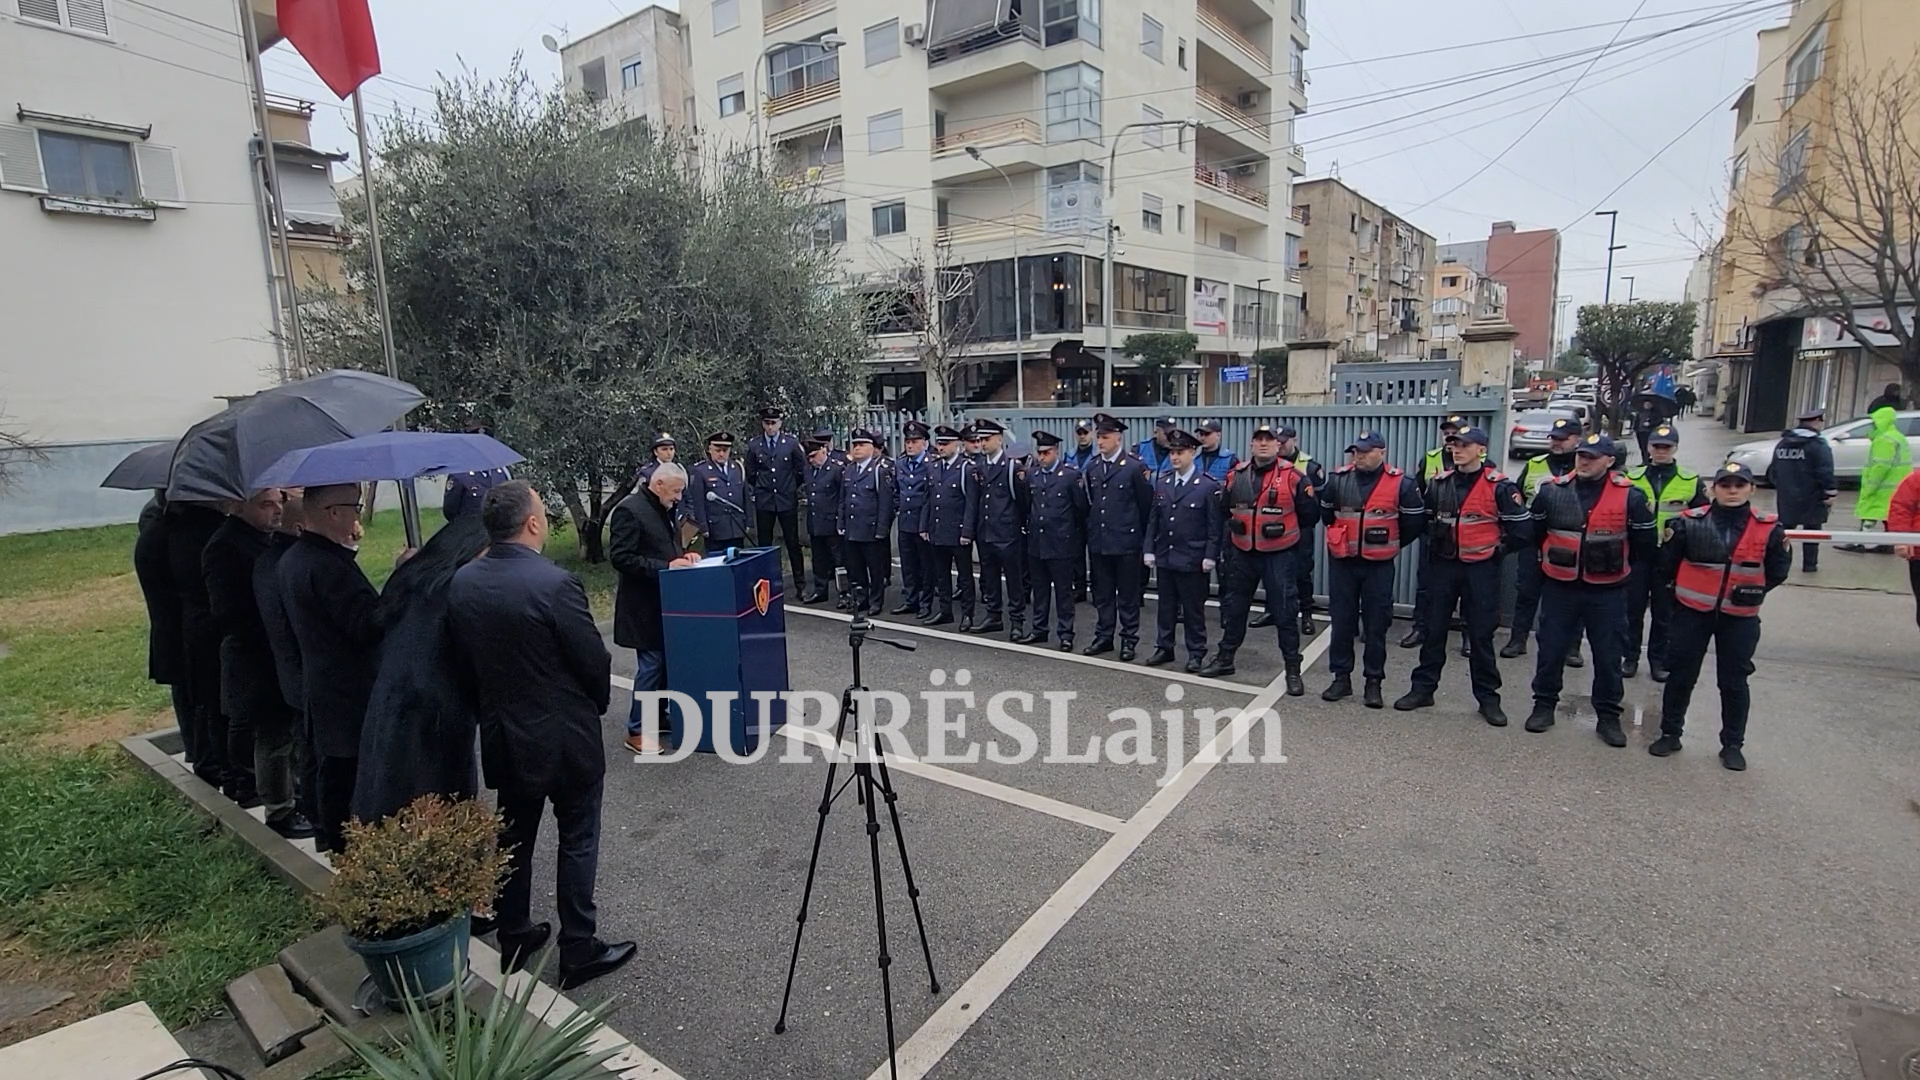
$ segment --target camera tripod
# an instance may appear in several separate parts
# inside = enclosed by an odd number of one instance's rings
[[[897,1077],[896,1038],[890,978],[890,955],[880,859],[880,827],[876,811],[878,800],[885,799],[933,993],[940,993],[919,901],[920,895],[907,854],[896,796],[879,739],[875,737],[869,752],[863,752],[857,696],[868,692],[862,678],[861,652],[872,628],[866,617],[866,589],[856,586],[853,592],[856,613],[849,627],[849,643],[852,651],[853,683],[843,691],[829,767],[821,800],[812,853],[800,908],[779,1019],[773,1031],[784,1034],[794,977],[818,865],[824,829],[833,804],[848,786],[854,786],[857,799],[865,808],[865,831],[868,839],[879,950],[877,961],[883,988],[890,1074]],[[840,749],[851,724],[855,736],[850,775],[835,789]],[[872,636],[872,640],[906,651],[915,651],[916,643]]]

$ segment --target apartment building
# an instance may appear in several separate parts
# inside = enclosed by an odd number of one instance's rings
[[[1306,231],[1298,257],[1305,290],[1306,336],[1336,342],[1343,357],[1376,356],[1386,359],[1423,359],[1427,354],[1438,244],[1433,237],[1336,179],[1325,178],[1294,185],[1292,213]]]
[[[307,292],[326,288],[342,294],[348,290],[344,264],[347,241],[340,198],[331,172],[334,166],[348,161],[347,153],[319,148],[312,143],[311,125],[315,104],[269,93],[266,98],[269,127],[274,143],[276,171],[284,198],[284,216],[295,291]],[[268,207],[274,227],[278,227],[280,209],[273,202],[269,185]]]
[[[687,76],[686,45],[679,13],[657,5],[650,5],[559,49],[564,83],[569,90],[601,102],[608,124],[643,120],[661,130],[691,123],[690,100],[694,92]]]
[[[1540,370],[1555,356],[1559,343],[1567,337],[1569,328],[1558,325],[1563,310],[1558,298],[1562,241],[1556,229],[1519,230],[1513,221],[1494,222],[1487,240],[1444,244],[1439,248],[1440,261],[1462,264],[1484,279],[1495,282],[1507,289],[1505,316],[1521,335],[1516,341],[1519,359],[1528,367]]]
[[[146,496],[98,489],[99,481],[127,452],[156,441],[177,439],[188,426],[222,407],[225,397],[255,392],[278,378],[280,367],[264,210],[251,163],[256,127],[238,5],[221,0],[0,0],[0,171],[0,323],[8,329],[0,358],[0,424],[45,445],[50,461],[21,468],[17,486],[0,497],[0,532],[133,520]]]
[[[681,12],[688,90],[679,106],[704,143],[760,148],[777,167],[811,186],[822,208],[818,240],[838,247],[850,287],[876,293],[870,401],[909,409],[941,403],[941,387],[928,387],[921,360],[925,335],[912,326],[904,293],[923,286],[948,313],[948,344],[967,358],[946,395],[951,402],[1146,403],[1160,397],[1117,351],[1127,335],[1188,330],[1200,338],[1199,356],[1176,374],[1166,396],[1174,403],[1220,403],[1245,392],[1222,376],[1297,326],[1302,294],[1294,267],[1302,226],[1289,214],[1288,184],[1305,170],[1293,123],[1306,107],[1306,0],[1189,0],[1171,5],[1143,0],[955,0],[907,5],[879,0],[687,0]],[[1115,378],[1109,387],[1103,361],[1109,343],[1116,348]],[[1108,228],[1115,246],[1108,329]]]
[[[1778,430],[1799,410],[1819,405],[1842,417],[1857,415],[1885,383],[1899,381],[1898,369],[1876,362],[1838,323],[1811,317],[1804,294],[1786,279],[1802,259],[1809,268],[1825,260],[1848,260],[1846,227],[1823,229],[1796,212],[1792,196],[1798,184],[1819,182],[1830,173],[1833,155],[1848,153],[1849,137],[1835,129],[1833,93],[1838,82],[1875,83],[1887,73],[1908,69],[1920,51],[1920,8],[1904,0],[1828,0],[1822,3],[1797,2],[1786,24],[1758,32],[1754,78],[1734,104],[1735,134],[1728,169],[1728,211],[1712,287],[1713,358],[1722,364],[1723,422],[1742,431]],[[1885,311],[1883,300],[1863,298],[1855,316],[1869,323],[1894,317],[1913,322],[1912,297],[1902,297],[1895,313]],[[1905,105],[1907,145],[1920,138],[1920,109]]]
[[[1443,257],[1435,271],[1436,280],[1432,308],[1432,327],[1427,356],[1433,360],[1460,360],[1463,356],[1464,341],[1460,333],[1476,321],[1505,320],[1508,291],[1506,287],[1474,269],[1471,265]]]

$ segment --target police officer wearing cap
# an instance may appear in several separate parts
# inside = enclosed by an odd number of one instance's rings
[[[688,503],[686,514],[698,525],[707,554],[723,554],[728,547],[744,546],[748,521],[748,485],[744,470],[730,455],[734,440],[731,433],[715,432],[706,439],[708,458],[690,468],[689,488],[683,502]]]
[[[921,422],[910,420],[903,427],[903,453],[895,462],[898,551],[902,580],[903,601],[891,611],[896,615],[911,613],[926,617],[933,609],[932,580],[934,571],[932,547],[922,539],[929,493],[929,477],[932,458],[928,448],[929,426]]]
[[[1796,427],[1787,430],[1776,444],[1767,475],[1775,488],[1775,502],[1782,522],[1788,529],[1817,529],[1826,524],[1832,504],[1838,494],[1831,447],[1820,433],[1826,425],[1823,409],[1811,409],[1798,416]],[[1802,544],[1802,573],[1816,573],[1818,568],[1819,543],[1807,542]]]
[[[1448,439],[1453,466],[1428,482],[1424,497],[1429,516],[1425,540],[1428,553],[1428,607],[1417,616],[1425,621],[1427,633],[1408,693],[1394,702],[1395,709],[1404,711],[1431,706],[1446,662],[1447,623],[1455,609],[1464,605],[1470,679],[1481,717],[1490,725],[1503,727],[1509,724],[1500,702],[1501,677],[1492,646],[1499,615],[1500,561],[1510,552],[1524,549],[1531,535],[1531,514],[1516,484],[1487,464],[1485,451],[1490,439],[1484,430],[1470,426]]]
[[[1208,650],[1205,605],[1210,577],[1219,559],[1222,523],[1219,482],[1202,470],[1196,461],[1201,442],[1193,435],[1175,426],[1167,431],[1168,467],[1156,480],[1153,507],[1148,520],[1144,559],[1147,566],[1156,569],[1159,584],[1155,649],[1146,662],[1151,667],[1173,662],[1175,622],[1184,623],[1188,673],[1200,672]]]
[[[636,489],[645,487],[660,464],[674,461],[677,454],[677,445],[670,433],[660,432],[651,444],[652,459],[637,471],[635,485]]]
[[[796,585],[805,580],[801,540],[798,525],[799,490],[806,477],[806,453],[793,435],[782,430],[782,411],[769,405],[759,412],[762,433],[749,442],[744,464],[753,496],[758,542],[763,547],[773,547],[773,526],[778,523],[792,570],[792,582]]]
[[[1416,486],[1423,491],[1430,480],[1452,466],[1447,440],[1469,425],[1463,415],[1453,414],[1445,418],[1440,425],[1441,445],[1426,450],[1415,478]],[[1425,612],[1428,589],[1425,549],[1423,545],[1419,561],[1415,608],[1416,613]],[[1399,641],[1402,648],[1412,648],[1423,644],[1427,632],[1424,617],[1415,617],[1413,628]]]
[[[1222,444],[1222,423],[1216,419],[1209,419],[1201,422],[1193,431],[1199,445],[1195,460],[1198,468],[1217,481],[1224,482],[1238,461],[1237,454]]]
[[[1235,673],[1235,658],[1248,626],[1247,614],[1256,588],[1265,586],[1268,610],[1276,612],[1277,640],[1286,667],[1287,691],[1293,697],[1305,693],[1300,671],[1300,640],[1293,612],[1294,561],[1321,513],[1314,485],[1278,452],[1282,443],[1273,426],[1261,423],[1250,436],[1251,457],[1235,467],[1219,496],[1225,525],[1221,556],[1221,638],[1218,653],[1200,672],[1210,678]]]
[[[1557,477],[1571,474],[1576,463],[1576,451],[1583,434],[1579,423],[1567,416],[1554,419],[1548,433],[1549,452],[1530,458],[1520,476],[1519,486],[1524,499],[1530,507],[1542,484]],[[1528,651],[1528,640],[1535,628],[1539,599],[1544,577],[1540,572],[1538,547],[1530,544],[1519,552],[1516,579],[1516,603],[1507,643],[1501,648],[1500,655],[1505,658],[1519,657]],[[1585,662],[1576,645],[1568,660],[1570,666],[1583,667]]]
[[[965,456],[976,465],[983,463],[987,454],[983,447],[983,434],[979,429],[978,424],[973,424],[962,430],[962,437],[965,444]]]
[[[810,442],[824,444],[828,449],[828,460],[837,464],[844,464],[848,460],[845,451],[833,446],[834,433],[831,427],[821,423],[815,427],[810,438]]]
[[[821,603],[828,598],[836,569],[844,564],[839,531],[843,462],[834,460],[830,441],[811,437],[807,444],[808,459],[806,489],[807,510],[806,521],[812,557],[812,577],[810,590],[801,597],[802,602],[812,604]],[[841,596],[840,606],[845,607],[849,601]]]
[[[1142,440],[1135,449],[1134,454],[1146,467],[1150,476],[1156,477],[1167,468],[1169,461],[1167,450],[1167,433],[1175,428],[1177,422],[1171,418],[1159,418],[1154,421],[1154,431],[1150,437]]]
[[[893,466],[878,454],[879,437],[870,430],[856,429],[849,439],[849,461],[842,469],[839,532],[843,540],[850,581],[855,591],[856,612],[874,616],[884,611],[884,598],[889,578],[888,540],[895,514]],[[866,607],[857,607],[863,595]]]
[[[1653,507],[1644,494],[1612,469],[1619,451],[1609,434],[1588,434],[1577,447],[1575,472],[1543,484],[1532,505],[1534,537],[1541,551],[1542,592],[1540,646],[1532,688],[1534,705],[1525,725],[1529,732],[1543,732],[1552,726],[1563,683],[1565,662],[1583,630],[1594,654],[1592,701],[1598,718],[1597,735],[1610,746],[1623,747],[1626,741],[1620,726],[1623,692],[1621,660],[1626,638],[1626,585],[1636,564],[1651,561],[1656,551]]]
[[[1314,526],[1303,526],[1301,544],[1294,549],[1296,606],[1301,637],[1311,637],[1318,631],[1312,615],[1316,606],[1314,591],[1315,548],[1317,543]],[[1304,474],[1317,493],[1326,487],[1326,473],[1321,465],[1299,447],[1297,429],[1291,425],[1278,428],[1279,456]],[[1249,622],[1250,627],[1263,627],[1273,625],[1272,611],[1264,611]]]
[[[1122,441],[1127,425],[1111,414],[1101,413],[1094,417],[1096,452],[1081,475],[1088,497],[1087,545],[1090,563],[1092,594],[1098,614],[1094,639],[1083,651],[1084,656],[1114,651],[1116,630],[1120,641],[1119,659],[1130,663],[1136,656],[1143,574],[1145,533],[1154,502],[1154,484],[1145,463],[1125,451]]]
[[[1011,639],[1025,637],[1026,557],[1024,548],[1025,514],[1027,506],[1026,465],[1005,452],[1004,427],[989,418],[975,422],[985,456],[979,467],[981,497],[977,531],[974,537],[980,562],[980,590],[984,619],[972,627],[972,633],[990,633],[1009,629]]]
[[[1661,736],[1648,749],[1661,758],[1680,750],[1686,714],[1710,642],[1714,648],[1721,705],[1720,759],[1725,769],[1745,770],[1744,741],[1751,701],[1748,683],[1760,634],[1759,610],[1764,597],[1788,578],[1793,558],[1778,518],[1751,509],[1752,478],[1747,467],[1730,461],[1715,473],[1711,506],[1689,508],[1672,519],[1660,548],[1657,575],[1659,588],[1671,590],[1675,604],[1666,654],[1672,670],[1663,692]]]
[[[1335,469],[1318,495],[1329,561],[1329,609],[1332,620],[1329,668],[1334,677],[1321,699],[1334,702],[1352,695],[1351,675],[1355,665],[1354,639],[1357,633],[1363,640],[1364,704],[1370,708],[1384,708],[1383,687],[1387,631],[1392,619],[1396,556],[1419,537],[1427,510],[1417,481],[1386,461],[1386,441],[1378,431],[1363,431],[1347,446],[1354,463]]]
[[[970,630],[975,610],[972,544],[977,527],[981,493],[978,469],[962,449],[962,432],[948,425],[934,428],[935,457],[929,464],[929,492],[922,536],[933,552],[933,575],[930,583],[936,607],[931,617],[923,616],[919,621],[927,625],[953,624],[956,600],[960,609],[959,630]]]
[[[1698,474],[1682,467],[1675,459],[1679,433],[1669,424],[1661,424],[1647,433],[1647,462],[1626,471],[1627,478],[1646,496],[1656,511],[1655,540],[1665,535],[1667,524],[1684,510],[1707,505],[1706,488]],[[1627,679],[1636,676],[1643,640],[1651,678],[1656,682],[1666,682],[1665,652],[1672,606],[1664,591],[1653,588],[1655,562],[1636,565],[1628,586],[1628,635],[1621,674]],[[1652,617],[1650,630],[1646,620],[1650,608]]]
[[[1082,474],[1096,453],[1091,422],[1083,421],[1076,425],[1074,432],[1075,443],[1072,448],[1063,450],[1063,460]],[[1076,604],[1088,600],[1088,570],[1087,555],[1084,549],[1084,531],[1082,532],[1083,548],[1078,557],[1073,580],[1073,597]]]
[[[1061,651],[1071,650],[1075,631],[1074,577],[1084,558],[1087,497],[1080,470],[1065,461],[1060,437],[1038,429],[1032,433],[1033,460],[1026,470],[1027,575],[1031,592],[1031,621],[1026,635],[1013,639],[1024,644],[1043,644],[1049,639],[1048,618],[1050,600]]]

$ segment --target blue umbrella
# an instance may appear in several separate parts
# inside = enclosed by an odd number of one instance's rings
[[[272,487],[304,487],[383,480],[404,480],[436,474],[478,472],[501,468],[526,460],[523,456],[496,440],[486,435],[403,431],[378,433],[288,452],[260,474],[251,485],[254,489]]]

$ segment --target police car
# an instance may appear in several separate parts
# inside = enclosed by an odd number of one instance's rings
[[[1861,417],[1828,427],[1821,433],[1831,445],[1836,479],[1858,481],[1866,464],[1873,427],[1871,417]],[[1767,474],[1774,457],[1774,450],[1779,440],[1775,437],[1741,444],[1730,450],[1726,460],[1743,465],[1752,471],[1762,485],[1770,485]],[[1896,425],[1907,438],[1915,453],[1916,460],[1920,460],[1920,411],[1896,412]]]

